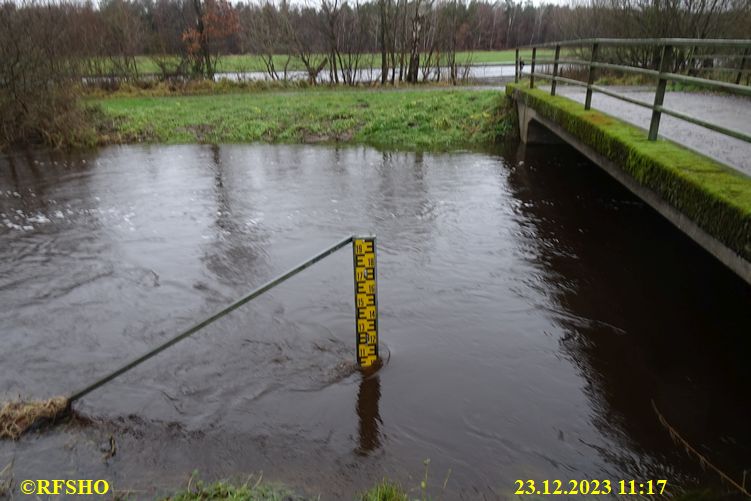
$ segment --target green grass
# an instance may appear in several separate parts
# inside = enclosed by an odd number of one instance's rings
[[[320,496],[308,497],[302,496],[282,485],[262,482],[258,479],[253,485],[248,482],[239,485],[228,481],[220,481],[212,483],[206,483],[199,481],[191,484],[184,490],[163,499],[165,501],[210,501],[214,500],[253,501],[308,501],[321,500]],[[420,498],[410,498],[409,494],[398,484],[389,480],[384,480],[357,496],[359,501],[425,501],[434,498],[423,493]],[[677,501],[706,501],[733,498],[732,494],[721,494],[715,490],[706,489],[702,490],[694,490],[673,494],[673,498]],[[442,495],[437,499],[443,499]]]
[[[207,484],[199,480],[186,489],[164,499],[166,501],[195,501],[224,500],[247,501],[303,501],[305,498],[299,496],[284,486],[264,483],[259,480],[252,485],[248,482],[238,485],[224,481]]]
[[[512,85],[506,87],[507,95],[518,91],[519,97],[533,107],[538,114],[554,122],[605,157],[617,164],[640,184],[647,187],[706,231],[745,259],[751,262],[751,178],[733,169],[667,140],[648,141],[646,131],[597,111],[586,111],[580,103],[559,96],[553,97],[540,89],[528,89],[524,84]]]
[[[90,101],[99,106],[110,125],[109,129],[101,133],[101,143],[125,143],[140,142],[163,143],[243,143],[252,142],[293,143],[338,142],[367,144],[386,148],[416,150],[442,150],[477,147],[491,143],[504,132],[503,111],[505,98],[497,91],[430,90],[395,90],[330,89],[289,92],[264,92],[195,96],[147,97],[114,97]]]
[[[309,497],[301,496],[283,485],[266,483],[259,479],[252,484],[248,482],[239,485],[229,481],[221,481],[210,483],[199,481],[190,484],[187,488],[163,499],[165,501],[200,501],[221,500],[244,501],[311,501],[321,499],[317,497]],[[359,495],[359,501],[409,501],[409,496],[398,484],[385,480]]]
[[[222,72],[239,72],[266,71],[266,67],[261,57],[253,54],[245,54],[241,55],[228,55],[220,58],[217,71]],[[494,51],[458,52],[456,61],[460,64],[513,64],[515,57],[514,50]],[[144,74],[160,73],[159,68],[150,55],[137,56],[136,61],[139,73]],[[362,54],[360,62],[360,67],[380,67],[380,54]],[[289,60],[288,71],[304,70],[305,68],[299,58],[293,57]],[[288,58],[286,55],[275,55],[274,64],[277,71],[281,73]],[[531,58],[531,50],[521,50],[520,55],[526,59]],[[108,61],[103,61],[102,65],[106,71],[111,71],[111,66]],[[320,62],[324,56],[319,54],[313,58],[316,63]],[[539,51],[540,57],[547,56],[547,52]],[[178,61],[174,57],[172,61]]]
[[[361,501],[409,501],[409,497],[405,491],[397,484],[390,481],[385,480],[371,488],[362,494],[360,498]]]

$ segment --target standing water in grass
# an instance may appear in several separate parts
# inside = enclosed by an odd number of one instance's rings
[[[12,462],[14,478],[101,478],[145,498],[180,487],[195,469],[205,478],[241,477],[255,471],[326,499],[349,497],[387,476],[417,489],[427,470],[427,488],[436,498],[511,498],[520,480],[667,480],[667,492],[700,485],[722,490],[717,477],[674,444],[652,408],[653,401],[667,422],[711,462],[736,479],[751,466],[751,443],[748,363],[751,289],[600,171],[565,148],[482,153],[424,154],[381,152],[366,147],[256,146],[116,147],[76,156],[43,153],[0,156],[0,398],[46,398],[76,390],[348,234],[372,233],[378,236],[380,332],[386,365],[368,379],[353,370],[355,347],[351,252],[338,253],[78,402],[77,410],[94,420],[88,425],[70,424],[0,444],[0,469]]]

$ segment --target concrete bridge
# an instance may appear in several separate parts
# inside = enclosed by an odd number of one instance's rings
[[[676,39],[636,41],[638,45],[648,43],[659,46],[663,59],[657,63],[659,70],[635,68],[637,73],[645,73],[658,79],[656,89],[652,91],[653,105],[594,84],[596,69],[635,69],[597,61],[598,49],[612,45],[618,48],[633,42],[625,40],[595,40],[555,43],[555,59],[537,58],[534,47],[527,80],[520,81],[524,75],[518,65],[516,83],[506,86],[506,95],[515,103],[521,140],[527,144],[568,143],[603,169],[751,285],[751,150],[751,121],[738,110],[741,126],[733,128],[710,122],[712,116],[698,118],[663,106],[667,81],[684,81],[734,92],[742,96],[751,96],[751,87],[740,84],[751,41],[710,41],[709,47],[730,47],[743,49],[743,57],[737,65],[738,83],[705,79],[676,73],[676,46],[690,47],[694,51],[707,41]],[[707,136],[719,134],[731,148],[729,157],[695,150],[703,148],[700,140],[694,150],[657,135],[663,113],[708,131]],[[592,107],[592,92],[602,92],[612,99],[619,99],[651,111],[650,131],[648,131]],[[563,44],[592,44],[590,61],[564,59],[559,56]],[[560,70],[564,62],[588,65],[588,82],[580,82],[561,76]],[[579,85],[586,90],[578,94],[583,103],[560,95],[560,83]],[[552,85],[544,89],[535,88],[535,79],[550,80]],[[541,63],[548,65],[552,72],[540,72]],[[575,98],[577,93],[569,89],[564,93]],[[747,98],[740,98],[743,106],[750,106]]]

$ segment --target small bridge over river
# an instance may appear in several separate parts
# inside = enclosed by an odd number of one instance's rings
[[[531,60],[522,61],[516,50],[515,83],[507,86],[506,93],[516,104],[521,138],[526,144],[565,142],[573,146],[633,192],[749,283],[751,279],[751,85],[751,40],[645,39],[588,39],[530,46]],[[629,88],[598,85],[597,78],[625,75],[635,75],[644,82],[655,81],[654,87]],[[714,94],[669,94],[668,85],[711,90]],[[622,61],[643,61],[635,64],[622,64]]]

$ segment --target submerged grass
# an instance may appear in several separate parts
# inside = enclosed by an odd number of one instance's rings
[[[505,131],[505,101],[498,91],[434,90],[315,90],[292,92],[241,93],[205,96],[137,97],[117,97],[93,100],[110,122],[100,130],[100,143],[245,143],[249,142],[296,143],[336,142],[357,143],[399,149],[444,150],[461,147],[474,147],[491,143]]]
[[[0,409],[0,439],[10,439],[15,440],[32,427],[46,421],[52,421],[65,414],[69,407],[69,402],[67,398],[63,397],[57,397],[43,401],[16,401],[4,403]]]
[[[13,477],[12,473],[13,461],[4,467],[0,471],[0,499],[7,498],[11,498],[13,482]]]

